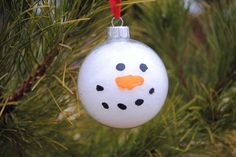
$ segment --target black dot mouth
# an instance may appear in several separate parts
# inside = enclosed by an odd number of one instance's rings
[[[149,94],[152,94],[150,95],[154,94],[155,90],[156,89],[152,88],[149,90]]]
[[[127,106],[126,105],[122,103],[118,103],[117,106],[118,108],[122,110],[126,110],[127,108]],[[143,105],[144,101],[143,99],[138,99],[135,101],[135,105],[138,106],[139,106]],[[104,109],[109,109],[109,105],[105,102],[103,102],[101,103]]]
[[[140,106],[144,103],[144,100],[142,99],[138,99],[135,101],[135,105]]]
[[[96,88],[97,91],[103,91],[104,89],[104,87],[100,85],[97,85]]]
[[[119,103],[117,104],[118,108],[120,108],[122,110],[126,110],[127,108],[127,106],[121,103]]]
[[[108,109],[109,109],[109,105],[107,103],[103,102],[102,103],[103,108]]]
[[[127,106],[126,105],[122,103],[118,103],[117,106],[118,108],[122,110],[126,110],[127,108]],[[135,105],[138,106],[140,106],[144,104],[144,100],[142,99],[138,99],[135,101]],[[100,85],[97,85],[96,88],[97,91],[103,91],[104,89],[104,87]],[[103,102],[101,103],[104,109],[109,109],[109,105],[105,102]],[[149,91],[150,96],[151,95],[155,93],[155,89],[153,88],[152,87]]]

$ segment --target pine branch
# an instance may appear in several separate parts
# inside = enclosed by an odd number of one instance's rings
[[[32,88],[33,83],[37,80],[41,78],[45,73],[47,69],[52,63],[54,59],[58,54],[58,49],[56,48],[52,50],[45,59],[36,69],[19,87],[13,94],[5,99],[3,99],[1,100],[2,104],[3,102],[7,103],[17,101],[21,99],[25,94],[30,92]],[[5,108],[3,113],[9,113],[15,110],[15,105],[7,105]],[[0,109],[1,111],[1,107]]]

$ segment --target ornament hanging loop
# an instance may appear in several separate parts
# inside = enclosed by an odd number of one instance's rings
[[[113,27],[117,26],[113,23],[115,23],[115,20],[119,20],[121,22],[120,26],[123,26],[124,22],[122,18],[123,17],[119,17],[118,19],[114,17],[113,17],[111,21],[112,27]]]

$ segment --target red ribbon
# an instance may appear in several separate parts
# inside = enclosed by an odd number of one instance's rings
[[[122,0],[109,0],[111,9],[111,13],[113,13],[115,18],[117,19],[121,17],[121,8]]]

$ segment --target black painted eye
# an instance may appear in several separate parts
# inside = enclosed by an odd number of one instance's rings
[[[120,63],[116,65],[116,69],[119,71],[123,71],[125,68],[125,64],[121,63]]]
[[[142,72],[145,72],[148,68],[146,64],[142,63],[142,65],[141,63],[139,67]]]

